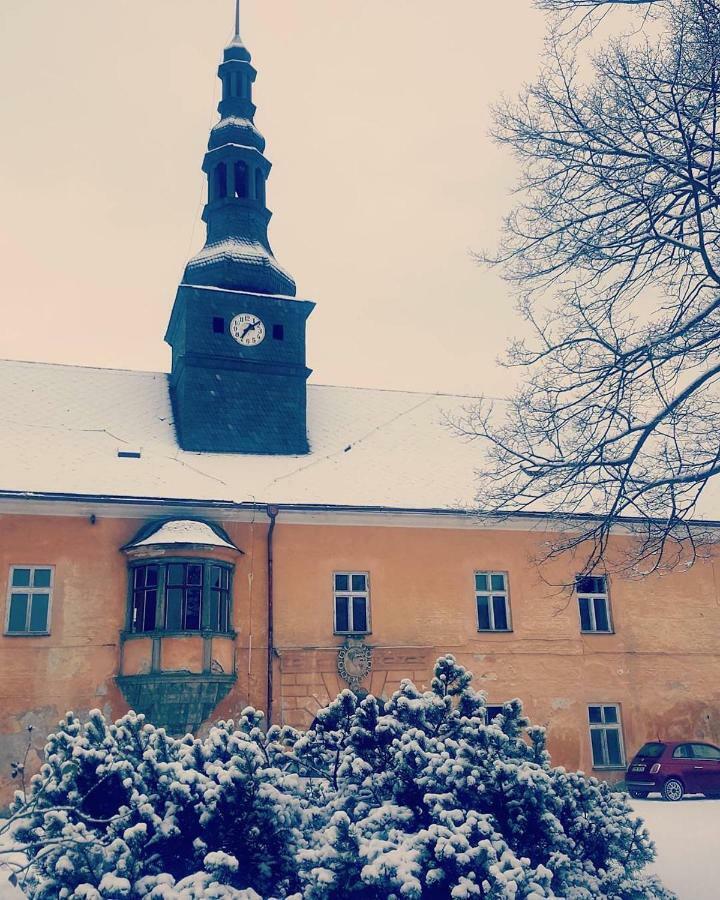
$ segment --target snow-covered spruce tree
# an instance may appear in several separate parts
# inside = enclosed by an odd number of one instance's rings
[[[281,772],[271,759],[273,750],[257,727],[260,717],[254,710],[246,710],[237,726],[233,722],[218,723],[204,740],[174,740],[133,713],[111,725],[95,710],[84,725],[70,713],[48,740],[42,772],[33,779],[28,797],[16,796],[10,823],[15,840],[23,845],[31,866],[17,878],[27,895],[38,900],[72,898],[108,898],[173,897],[286,896],[296,887],[295,860],[303,812],[295,775]]]
[[[173,740],[132,713],[112,726],[96,711],[84,726],[71,714],[48,740],[45,765],[26,801],[16,800],[12,826],[32,862],[23,887],[32,898],[190,900],[291,898],[314,900],[451,900],[455,898],[665,900],[672,896],[642,870],[654,855],[646,829],[632,814],[626,796],[591,778],[551,767],[542,729],[530,728],[518,700],[505,705],[502,715],[486,725],[484,696],[472,689],[472,676],[449,656],[437,660],[431,691],[420,692],[407,680],[388,702],[344,692],[321,712],[308,732],[275,728],[264,734],[261,714],[247,709],[238,723],[218,723],[205,739]]]
[[[551,767],[542,729],[530,728],[518,700],[505,705],[502,716],[486,725],[484,696],[471,688],[472,676],[449,656],[438,660],[431,690],[421,694],[408,680],[386,704],[370,696],[360,702],[347,691],[317,717],[314,729],[292,741],[293,764],[301,771],[322,775],[329,790],[326,825],[316,831],[299,857],[306,898],[528,898],[561,897],[570,900],[646,900],[672,897],[655,879],[641,872],[655,854],[645,827],[633,817],[625,795],[613,793],[605,783]]]

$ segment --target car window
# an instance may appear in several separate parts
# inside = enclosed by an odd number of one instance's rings
[[[711,745],[701,744],[696,743],[692,745],[694,758],[699,759],[720,760],[720,749]]]
[[[665,749],[665,744],[658,742],[650,742],[643,745],[637,753],[636,755],[642,757],[655,759],[660,757]]]
[[[673,758],[692,758],[693,755],[690,744],[682,744],[675,748],[673,752]]]

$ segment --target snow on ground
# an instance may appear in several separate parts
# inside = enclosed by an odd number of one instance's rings
[[[667,888],[675,892],[680,900],[716,900],[720,895],[720,800],[708,800],[699,796],[686,798],[676,803],[666,802],[654,795],[646,800],[634,800],[632,805],[638,814],[644,819],[657,846],[658,858],[653,870],[660,876]]]
[[[689,797],[678,803],[668,803],[654,796],[646,800],[633,800],[633,808],[646,821],[658,850],[658,859],[653,869],[662,879],[666,887],[674,891],[680,900],[716,900],[720,895],[720,800],[707,800],[701,797]],[[0,900],[22,900],[24,895],[6,881],[7,871],[0,866]]]
[[[21,854],[16,854],[12,856],[6,855],[0,856],[0,900],[23,900],[25,894],[17,888],[12,886],[8,880],[11,869],[6,864],[13,860],[22,861]]]

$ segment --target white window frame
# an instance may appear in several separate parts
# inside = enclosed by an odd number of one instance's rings
[[[27,637],[48,636],[51,632],[52,609],[55,579],[55,566],[46,564],[15,564],[10,566],[6,599],[6,610],[3,634],[8,637]],[[36,594],[48,594],[48,604],[46,630],[42,631],[9,631],[12,594],[29,594],[30,599],[28,605],[25,625],[29,625],[32,607],[32,597]],[[46,587],[33,587],[34,572],[40,569],[50,571],[50,584]],[[13,585],[14,571],[23,569],[30,569],[30,584],[26,587]]]
[[[626,758],[625,754],[621,704],[613,702],[592,702],[587,704],[588,714],[588,722],[590,742],[590,750],[593,769],[614,770],[626,769]],[[605,759],[609,759],[606,734],[608,730],[615,730],[618,734],[621,760],[619,764],[599,763],[595,762],[592,740],[592,732],[597,731],[601,732],[603,752]],[[605,723],[605,710],[608,706],[615,709],[617,714],[617,722]],[[593,706],[600,709],[602,722],[598,723],[590,723],[590,710]]]
[[[372,629],[370,614],[370,575],[369,571],[351,570],[333,571],[332,578],[333,602],[333,625],[334,633],[339,635],[370,634]],[[353,598],[361,598],[365,599],[366,629],[360,630],[354,628],[353,613]],[[341,597],[348,597],[348,623],[351,627],[347,630],[339,630],[337,626],[337,600]],[[365,580],[365,591],[358,591],[352,590],[352,576],[363,576]],[[348,576],[348,590],[337,590],[336,585],[336,576]]]
[[[507,572],[484,570],[475,570],[473,574],[473,584],[475,599],[475,610],[477,629],[479,633],[507,633],[513,631],[511,612],[509,585],[509,576]],[[505,600],[505,605],[507,628],[496,628],[494,605],[491,599],[496,596],[503,596]],[[488,611],[491,628],[481,628],[478,607],[478,601],[480,597],[488,598]],[[484,575],[488,577],[489,590],[477,590],[477,575]],[[504,585],[504,590],[492,590],[492,576],[502,576]]]
[[[606,575],[592,575],[590,576],[577,576],[576,581],[575,592],[578,605],[578,613],[580,621],[580,629],[583,634],[614,634],[614,625],[611,608],[608,583],[608,579]],[[582,577],[602,578],[605,585],[605,592],[585,592],[578,591],[577,584],[577,580]],[[595,608],[595,600],[604,600],[608,623],[608,630],[602,630],[597,628],[597,624]],[[588,604],[592,628],[588,629],[583,628],[580,604],[580,599],[587,599],[591,602]]]

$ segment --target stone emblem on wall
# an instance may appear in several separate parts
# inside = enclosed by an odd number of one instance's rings
[[[372,667],[372,652],[369,646],[362,643],[348,643],[341,647],[338,654],[338,673],[353,691],[357,691],[362,681],[370,674]]]

